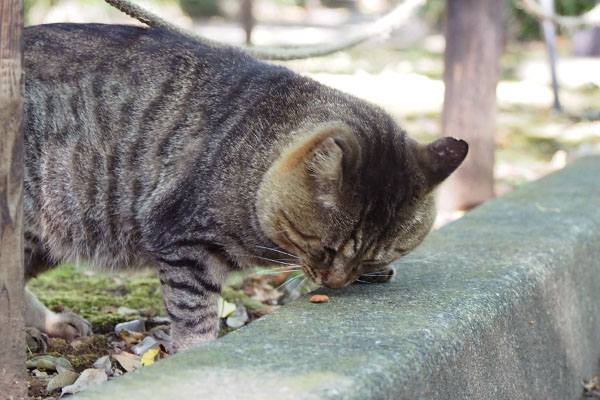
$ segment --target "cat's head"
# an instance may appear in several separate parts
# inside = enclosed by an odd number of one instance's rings
[[[360,132],[341,122],[312,127],[297,135],[297,139],[286,148],[264,176],[259,189],[257,201],[257,213],[262,230],[269,239],[283,249],[298,256],[305,274],[315,282],[333,288],[341,288],[355,281],[360,275],[381,270],[392,261],[404,255],[421,243],[432,227],[436,213],[432,190],[453,172],[466,157],[468,146],[464,141],[448,137],[439,139],[427,145],[420,144],[406,136],[395,124],[390,124],[386,131],[375,134]]]

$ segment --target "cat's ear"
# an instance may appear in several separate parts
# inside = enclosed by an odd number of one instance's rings
[[[338,204],[338,199],[344,183],[349,183],[352,177],[358,168],[360,156],[360,147],[356,138],[344,130],[337,130],[326,136],[316,145],[313,151],[309,154],[306,165],[306,169],[310,179],[314,184],[316,192],[316,197],[322,205],[329,208],[334,207]]]
[[[360,147],[355,137],[344,130],[341,129],[336,131],[331,131],[329,135],[325,135],[321,141],[317,144],[307,160],[307,168],[312,177],[318,181],[336,182],[339,186],[354,173],[358,167],[360,155]]]
[[[466,157],[468,152],[468,144],[463,140],[450,137],[443,137],[432,142],[426,145],[417,144],[417,157],[419,164],[424,172],[430,188],[432,188],[440,183],[456,170]]]

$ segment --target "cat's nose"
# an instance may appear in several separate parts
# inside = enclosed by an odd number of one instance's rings
[[[334,289],[339,289],[344,287],[349,284],[348,276],[341,271],[330,271],[322,280],[323,285],[329,288]]]

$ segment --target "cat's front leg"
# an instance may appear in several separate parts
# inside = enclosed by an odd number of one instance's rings
[[[177,352],[190,348],[202,343],[216,339],[219,331],[218,301],[222,285],[225,279],[226,273],[215,265],[211,268],[202,261],[185,258],[179,259],[162,259],[158,266],[160,280],[162,284],[162,290],[166,309],[171,321],[171,330],[173,350]]]

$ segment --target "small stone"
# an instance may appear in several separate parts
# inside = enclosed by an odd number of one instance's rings
[[[325,303],[329,301],[329,297],[327,295],[317,294],[315,295],[314,295],[308,300],[312,303]]]
[[[105,355],[96,360],[93,365],[94,368],[103,370],[105,371],[107,375],[111,375],[112,364],[108,355]]]
[[[153,336],[148,336],[143,339],[144,340],[130,349],[136,354],[140,356],[144,354],[149,350],[154,348],[158,348],[159,344],[157,340],[155,340]]]
[[[138,310],[133,309],[125,307],[121,306],[123,307],[119,307],[117,310],[118,313],[126,316],[137,315],[141,312]]]
[[[118,333],[125,330],[132,332],[134,332],[141,333],[146,331],[145,325],[143,319],[139,319],[137,320],[120,323],[115,326],[115,332]]]
[[[226,319],[226,323],[228,327],[234,328],[238,328],[244,325],[249,319],[248,315],[245,308],[242,303],[239,303],[235,311]]]
[[[47,377],[48,375],[49,374],[45,371],[42,371],[38,369],[34,369],[32,372],[34,376],[39,377]]]
[[[150,330],[150,334],[159,342],[169,342],[169,344],[171,340],[170,331],[170,327],[167,325],[160,325]]]

